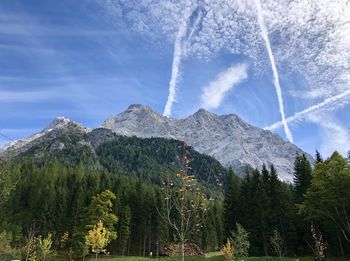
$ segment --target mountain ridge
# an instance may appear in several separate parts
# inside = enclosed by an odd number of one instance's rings
[[[238,175],[244,175],[248,166],[260,169],[264,163],[268,166],[273,164],[277,170],[281,179],[292,182],[294,162],[296,155],[306,154],[309,160],[313,162],[312,157],[293,144],[283,140],[280,136],[269,131],[254,126],[246,122],[236,114],[220,115],[201,109],[183,119],[174,119],[161,115],[150,107],[139,104],[132,104],[124,111],[108,118],[102,123],[101,128],[109,130],[117,135],[132,136],[143,138],[153,138],[157,137],[184,141],[199,152],[213,157],[226,167],[232,167]],[[57,131],[65,131],[83,134],[90,133],[93,129],[86,128],[80,124],[65,117],[61,116],[56,118],[42,131],[27,138],[13,143],[4,150],[0,154],[15,155],[46,139],[54,139]],[[89,142],[93,143],[105,139],[95,135]],[[108,136],[105,130],[97,132]],[[58,143],[58,147],[63,146]]]
[[[210,112],[204,109],[200,109],[193,114],[183,119],[171,119],[156,112],[150,107],[137,104],[131,104],[126,111],[110,117],[102,123],[102,127],[113,131],[118,134],[145,138],[152,137],[159,137],[176,139],[185,141],[199,152],[212,156],[218,160],[226,167],[232,166],[235,171],[240,175],[244,174],[247,166],[260,169],[263,164],[269,165],[273,164],[279,173],[279,177],[283,180],[292,181],[294,162],[296,155],[306,154],[308,159],[313,162],[313,157],[300,149],[296,145],[284,140],[278,135],[266,130],[254,126],[246,122],[236,114],[220,115]]]

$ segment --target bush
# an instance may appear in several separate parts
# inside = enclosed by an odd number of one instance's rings
[[[236,226],[236,231],[233,233],[232,242],[235,249],[236,255],[239,258],[247,257],[250,246],[249,236],[249,232],[243,228],[244,227],[237,223]]]
[[[224,255],[225,260],[229,261],[233,259],[233,250],[234,252],[232,245],[231,246],[231,242],[228,238],[227,241],[225,245],[223,247],[222,252],[221,250],[223,257]]]
[[[5,260],[10,260],[20,256],[20,251],[18,251],[15,249],[11,247],[12,237],[12,235],[11,234],[6,232],[7,231],[4,231],[0,233],[0,261]]]

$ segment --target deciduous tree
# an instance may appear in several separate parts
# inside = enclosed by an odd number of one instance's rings
[[[167,175],[166,179],[163,183],[163,188],[165,203],[165,215],[162,216],[174,231],[177,238],[180,243],[181,253],[181,260],[184,261],[185,257],[184,249],[184,245],[189,236],[194,232],[199,231],[205,218],[207,210],[207,203],[205,197],[200,188],[195,177],[187,174],[190,167],[187,153],[188,153],[186,144],[184,143],[182,163],[181,164],[183,167],[181,171],[177,172],[176,179],[172,179],[171,175]]]
[[[101,220],[99,220],[94,226],[91,230],[89,230],[87,235],[86,236],[86,245],[90,247],[92,252],[95,253],[96,259],[97,261],[98,255],[98,254],[103,253],[107,254],[107,250],[106,248],[109,243],[110,243],[111,239],[111,233],[110,233]]]

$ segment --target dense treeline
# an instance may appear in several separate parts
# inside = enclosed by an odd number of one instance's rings
[[[147,256],[151,250],[154,253],[161,252],[163,246],[174,240],[173,232],[159,215],[164,209],[164,198],[159,186],[165,173],[175,176],[176,171],[180,170],[183,145],[180,141],[161,139],[141,139],[134,137],[119,137],[115,140],[99,145],[94,154],[90,148],[79,143],[80,138],[75,135],[63,135],[58,139],[37,145],[13,159],[7,174],[15,178],[15,186],[5,203],[1,205],[0,220],[1,231],[5,231],[10,235],[13,246],[21,246],[25,244],[28,234],[33,231],[38,235],[47,235],[51,232],[55,249],[71,251],[78,256],[83,254],[80,245],[84,243],[84,233],[86,233],[86,217],[92,200],[94,196],[108,189],[116,195],[116,199],[112,200],[113,206],[113,211],[119,219],[113,228],[117,233],[117,238],[110,243],[108,249],[111,254]],[[191,167],[188,174],[196,176],[205,192],[207,197],[222,198],[221,183],[227,171],[215,160],[208,156],[200,154],[189,147]],[[216,249],[220,247],[222,240],[222,202],[218,200],[213,202],[202,230],[188,239],[198,242],[203,249]],[[65,147],[59,150],[52,150],[53,144],[64,141]],[[59,244],[61,238],[68,235],[68,240],[63,248]],[[78,161],[80,155],[82,160]]]
[[[113,202],[113,211],[120,218],[115,228],[118,236],[110,245],[110,253],[122,255],[136,255],[145,256],[151,251],[156,253],[157,243],[161,247],[172,240],[172,233],[160,217],[158,212],[163,210],[163,199],[159,187],[142,182],[137,177],[121,175],[84,169],[82,164],[74,168],[67,168],[56,161],[51,162],[46,166],[36,167],[30,160],[18,167],[12,169],[11,173],[16,173],[18,180],[15,190],[11,193],[10,197],[2,207],[1,216],[2,228],[11,234],[15,245],[20,245],[32,228],[37,234],[46,235],[51,232],[57,242],[67,231],[70,238],[70,245],[74,246],[74,234],[81,228],[81,224],[89,209],[89,205],[94,195],[109,189],[118,197]],[[204,249],[218,247],[222,239],[219,231],[221,230],[220,219],[222,209],[219,203],[215,203],[209,214],[203,232],[195,236]]]
[[[160,173],[163,173],[181,168],[182,162],[182,156],[184,148],[183,143],[176,140],[171,140],[160,138],[141,139],[136,137],[125,137],[121,136],[117,140],[103,144],[97,149],[96,153],[101,165],[105,167],[108,171],[115,173],[131,173],[145,181],[150,181],[154,184],[160,184],[162,176]],[[219,162],[209,156],[197,152],[190,147],[186,147],[190,156],[191,168],[188,174],[193,175],[204,185],[215,190],[222,185],[223,179],[226,173],[226,171]]]
[[[166,210],[166,203],[162,189],[162,181],[165,174],[176,178],[176,172],[181,169],[185,145],[179,141],[156,138],[146,139],[121,137],[98,145],[94,150],[82,142],[79,136],[64,135],[57,139],[39,144],[9,161],[0,162],[1,175],[7,179],[0,179],[1,196],[0,201],[0,239],[9,242],[11,246],[20,249],[27,244],[30,234],[52,237],[54,250],[72,256],[82,256],[86,254],[85,243],[85,234],[100,218],[109,230],[113,232],[108,249],[109,253],[117,255],[132,255],[147,256],[151,251],[156,255],[166,245],[177,240],[175,233],[162,217]],[[349,161],[337,153],[324,161],[317,153],[315,166],[311,166],[304,154],[296,158],[293,184],[285,183],[278,179],[278,174],[273,166],[262,166],[262,170],[247,169],[247,175],[242,178],[236,176],[232,169],[226,170],[214,159],[188,148],[189,162],[188,175],[194,175],[198,181],[208,200],[208,208],[205,221],[197,233],[190,234],[187,240],[197,243],[205,251],[220,250],[228,238],[232,238],[234,248],[241,233],[249,243],[249,255],[282,255],[295,256],[312,255],[320,250],[315,248],[315,239],[319,240],[325,254],[332,256],[350,255],[350,168]],[[58,142],[63,142],[66,146],[56,146]]]
[[[294,184],[287,184],[280,181],[273,166],[268,170],[264,165],[261,171],[257,170],[249,171],[243,179],[238,179],[230,169],[228,173],[225,192],[224,209],[224,220],[226,237],[230,237],[235,228],[236,223],[241,224],[250,234],[250,255],[277,255],[271,243],[275,232],[281,236],[281,249],[284,255],[293,256],[316,255],[315,242],[315,234],[322,235],[322,240],[318,243],[324,246],[324,254],[331,256],[342,256],[350,254],[350,226],[349,222],[350,206],[350,167],[349,162],[336,152],[324,162],[317,153],[315,168],[312,167],[304,155],[297,157],[295,162],[294,177]],[[315,232],[310,231],[312,226]]]
[[[100,170],[131,176],[132,175],[139,178],[144,182],[159,185],[163,174],[167,172],[174,172],[182,167],[181,157],[184,149],[183,142],[175,140],[160,138],[148,138],[144,139],[136,137],[116,136],[107,142],[97,143],[93,139],[99,136],[104,129],[97,129],[86,135],[63,132],[51,139],[35,145],[25,152],[16,157],[15,161],[20,164],[24,159],[33,159],[35,165],[40,166],[44,165],[51,161],[56,160],[66,167],[74,167],[82,163],[85,169]],[[217,160],[210,156],[199,153],[190,147],[186,147],[189,153],[191,164],[189,175],[194,175],[198,180],[204,186],[218,197],[221,195],[215,192],[221,189],[222,184],[227,171]],[[93,137],[85,137],[90,134]]]

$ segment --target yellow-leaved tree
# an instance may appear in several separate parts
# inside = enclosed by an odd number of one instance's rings
[[[226,261],[231,261],[233,258],[233,247],[231,243],[231,240],[229,239],[227,239],[227,241],[225,245],[224,245],[222,250],[221,251],[221,252],[224,257]]]
[[[103,222],[100,219],[97,224],[96,223],[92,229],[88,231],[88,233],[86,237],[86,245],[90,247],[91,247],[91,251],[96,254],[96,261],[98,257],[98,254],[103,253],[107,254],[106,246],[110,243],[111,239],[111,233],[104,226]]]

